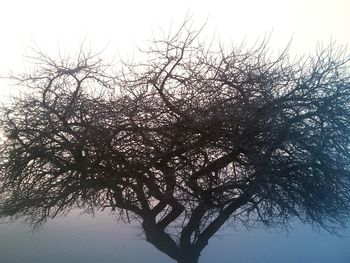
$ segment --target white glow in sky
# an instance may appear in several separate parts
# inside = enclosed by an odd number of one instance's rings
[[[240,43],[243,39],[254,40],[272,32],[271,47],[282,47],[293,37],[292,49],[296,50],[301,53],[307,53],[314,50],[318,41],[328,42],[332,39],[342,44],[350,44],[350,1],[346,0],[251,0],[239,1],[235,0],[225,1],[221,0],[209,1],[198,0],[192,1],[179,0],[175,1],[156,0],[140,1],[133,0],[125,1],[115,1],[101,0],[97,1],[81,0],[65,0],[57,1],[33,0],[29,1],[11,0],[1,0],[0,5],[0,60],[0,71],[15,69],[22,63],[21,59],[30,46],[35,42],[43,51],[54,54],[58,48],[74,52],[83,40],[94,48],[101,49],[108,44],[108,51],[112,53],[132,50],[135,44],[140,45],[144,41],[150,38],[152,31],[161,28],[168,30],[171,23],[178,25],[188,13],[193,17],[193,21],[200,26],[207,20],[207,32],[215,32],[221,40]]]

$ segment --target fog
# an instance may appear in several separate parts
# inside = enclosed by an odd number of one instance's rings
[[[99,213],[94,216],[74,212],[67,217],[51,220],[39,231],[33,233],[30,227],[19,223],[0,225],[0,262],[13,263],[57,263],[64,262],[85,263],[89,262],[110,263],[114,262],[131,263],[168,263],[175,262],[149,244],[143,239],[142,232],[137,226],[119,223],[114,216],[107,213]],[[333,263],[349,262],[350,256],[349,244],[350,240],[350,230],[339,232],[343,237],[334,236],[324,231],[318,232],[313,231],[311,227],[295,224],[294,230],[288,233],[280,230],[265,230],[257,229],[249,231],[226,228],[210,241],[208,246],[203,252],[199,262],[204,263],[220,262],[253,263],[278,263],[282,262]]]

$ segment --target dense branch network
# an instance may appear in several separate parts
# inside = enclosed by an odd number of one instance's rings
[[[54,60],[40,52],[35,58],[37,68],[32,73],[13,77],[29,89],[28,94],[15,99],[12,104],[3,108],[1,124],[6,139],[1,148],[1,214],[15,218],[24,217],[37,224],[77,207],[90,211],[109,207],[125,220],[141,220],[147,240],[179,262],[184,258],[196,258],[219,228],[229,219],[236,219],[248,224],[258,222],[266,224],[285,223],[295,217],[330,229],[334,224],[344,223],[349,215],[350,188],[349,121],[350,84],[346,58],[343,52],[332,46],[318,52],[316,56],[292,63],[285,52],[276,58],[270,56],[265,43],[248,50],[238,49],[227,51],[222,48],[214,51],[198,40],[198,32],[192,31],[184,25],[177,33],[162,40],[153,41],[151,47],[143,52],[147,58],[141,62],[125,63],[117,75],[95,55],[82,52],[74,59]]]

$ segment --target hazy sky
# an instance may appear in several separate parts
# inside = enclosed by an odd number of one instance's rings
[[[350,0],[266,0],[224,1],[220,0],[210,1],[186,1],[182,0],[174,1],[157,0],[139,1],[132,0],[126,1],[113,1],[101,0],[97,1],[81,0],[42,1],[36,0],[27,1],[9,0],[1,0],[0,30],[1,36],[0,46],[1,70],[18,67],[26,48],[33,46],[33,41],[43,50],[54,54],[59,46],[61,50],[75,51],[83,40],[96,49],[101,49],[108,44],[107,51],[113,53],[133,49],[135,44],[140,45],[146,40],[150,38],[152,32],[160,28],[168,30],[171,24],[175,26],[182,22],[187,13],[193,17],[193,21],[200,27],[207,20],[207,33],[215,31],[217,36],[225,42],[230,41],[240,43],[243,39],[254,40],[272,32],[271,47],[284,47],[293,36],[292,49],[304,54],[314,50],[318,41],[327,43],[332,39],[342,44],[350,44]]]
[[[76,51],[82,42],[96,50],[100,50],[107,46],[104,56],[108,58],[120,54],[131,53],[137,46],[141,47],[152,36],[152,32],[158,32],[160,28],[167,30],[181,23],[187,13],[193,17],[194,24],[199,27],[206,21],[205,32],[209,35],[214,33],[223,42],[241,43],[244,38],[250,43],[271,33],[270,47],[279,51],[293,38],[291,49],[292,54],[309,54],[315,50],[317,43],[328,43],[333,40],[342,45],[350,45],[350,0],[288,0],[202,1],[150,1],[109,1],[105,0],[93,1],[84,0],[38,1],[0,0],[0,74],[31,66],[24,63],[23,56],[30,53],[30,47],[38,47],[49,54],[56,55],[58,49],[67,53]],[[105,215],[92,219],[82,216],[73,215],[67,218],[51,222],[39,233],[31,234],[29,229],[18,225],[0,225],[0,262],[13,263],[80,262],[165,263],[173,262],[138,237],[136,229],[119,225],[112,218]],[[350,262],[349,237],[341,239],[330,235],[313,233],[308,227],[298,227],[296,232],[289,235],[265,232],[267,231],[239,232],[225,231],[220,238],[211,241],[200,262],[207,263],[216,261],[223,262],[330,262]],[[9,89],[8,82],[1,80],[0,89],[3,100]],[[343,234],[350,235],[349,230]]]
[[[48,222],[40,232],[32,233],[28,227],[19,224],[7,225],[0,225],[0,262],[9,263],[173,263],[175,262],[143,240],[138,227],[121,224],[117,224],[114,217],[107,214],[100,214],[93,218],[86,215],[81,215],[74,213],[66,218],[56,219]],[[210,240],[207,248],[203,252],[199,263],[211,263],[215,262],[228,263],[348,263],[350,258],[350,231],[343,232],[347,237],[341,238],[324,233],[313,232],[310,227],[297,226],[295,231],[289,233],[263,230],[245,231],[237,231],[230,229],[226,229]]]
[[[350,42],[350,0],[263,0],[226,1],[220,0],[211,1],[205,0],[186,1],[182,0],[175,1],[155,0],[140,1],[132,0],[127,1],[105,0],[94,1],[84,0],[63,0],[59,1],[31,0],[0,0],[0,60],[0,73],[24,67],[23,56],[30,53],[30,47],[38,47],[51,55],[56,55],[58,51],[74,53],[83,41],[86,46],[98,51],[108,46],[103,54],[107,57],[132,52],[137,46],[141,47],[151,38],[152,32],[159,32],[159,28],[168,30],[172,24],[174,29],[183,21],[187,14],[193,17],[194,25],[200,27],[206,22],[205,33],[209,36],[215,33],[217,38],[226,43],[241,43],[243,39],[250,43],[272,33],[270,43],[271,49],[282,50],[292,38],[291,52],[299,54],[307,54],[314,51],[317,43],[328,43],[332,40],[347,46]],[[1,92],[5,91],[8,87],[1,85]]]

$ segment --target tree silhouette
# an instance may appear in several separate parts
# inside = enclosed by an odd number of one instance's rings
[[[348,57],[332,45],[318,52],[315,56],[291,62],[286,51],[277,57],[270,54],[265,42],[251,49],[237,48],[229,50],[222,48],[215,50],[199,40],[198,31],[192,31],[186,22],[176,33],[152,42],[140,61],[123,64],[118,71],[91,53],[82,51],[74,58],[62,58],[55,60],[39,51],[33,58],[35,66],[32,72],[11,77],[28,89],[2,109],[1,127],[5,136],[1,148],[1,196],[0,213],[2,217],[24,218],[36,226],[55,216],[65,214],[76,207],[92,213],[97,209],[111,209],[124,220],[140,222],[147,241],[179,263],[195,263],[211,237],[227,222],[253,225],[260,223],[271,226],[287,223],[296,219],[332,230],[348,221],[350,210],[350,122],[350,83],[347,65]]]

